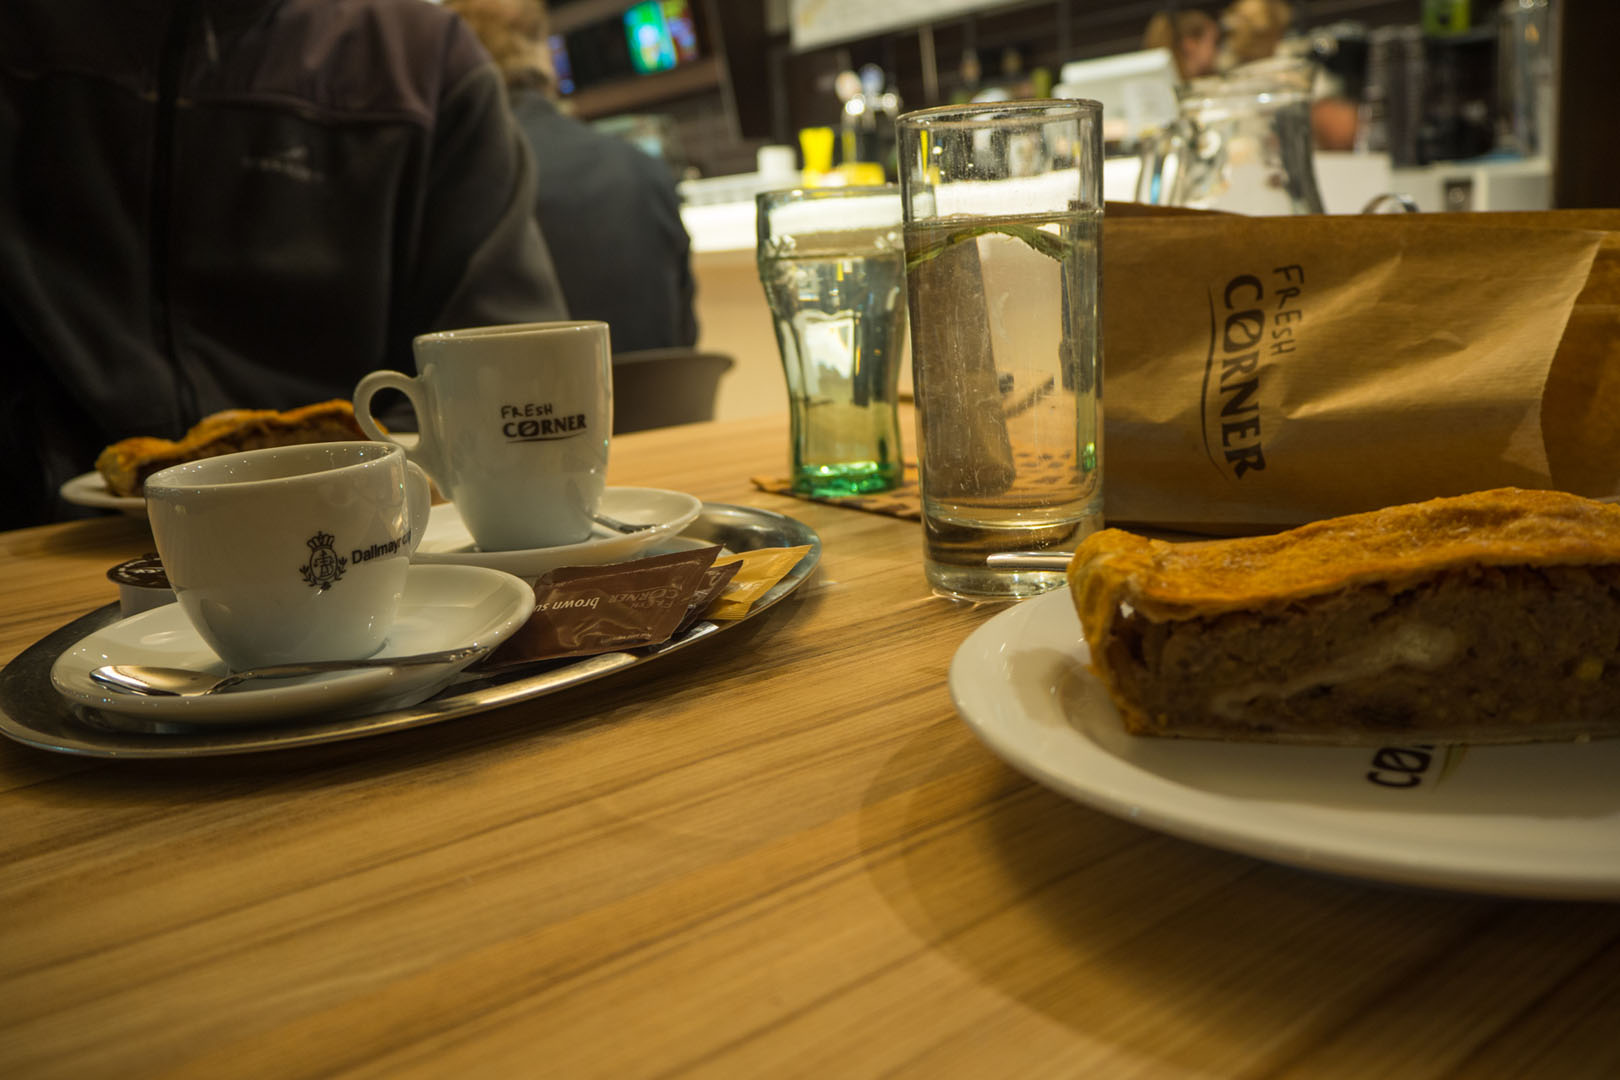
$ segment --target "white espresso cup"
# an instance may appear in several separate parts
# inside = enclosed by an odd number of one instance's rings
[[[431,502],[427,477],[392,443],[336,442],[270,448],[214,457],[167,468],[147,478],[144,494],[158,552],[183,611],[204,641],[234,670],[275,663],[365,658],[383,646],[403,595],[409,560],[426,526]]]
[[[420,436],[415,446],[401,443],[453,502],[478,547],[487,551],[532,549],[576,543],[587,539],[604,489],[612,421],[612,368],[607,324],[596,320],[508,325],[431,333],[414,339],[417,377],[386,370],[367,374],[356,387],[354,409],[362,429],[373,438],[391,440],[371,416],[374,393],[388,387],[406,394],[417,415]]]

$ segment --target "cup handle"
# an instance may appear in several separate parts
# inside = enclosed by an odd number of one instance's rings
[[[356,420],[369,438],[402,446],[411,461],[418,463],[432,476],[444,476],[444,471],[440,464],[438,450],[428,420],[430,413],[422,398],[418,380],[397,371],[379,370],[365,375],[358,384],[354,393],[354,411]],[[418,419],[418,441],[413,445],[409,445],[383,431],[372,415],[371,403],[376,393],[383,389],[395,389],[405,395]]]
[[[431,484],[425,471],[415,463],[406,461],[406,482],[407,511],[410,533],[407,556],[412,556],[422,540],[431,512]]]

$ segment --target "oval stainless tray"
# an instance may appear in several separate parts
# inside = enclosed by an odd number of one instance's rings
[[[103,758],[138,759],[194,757],[270,751],[364,737],[431,724],[547,695],[657,660],[757,617],[796,590],[814,570],[822,551],[818,535],[802,522],[773,512],[727,504],[705,503],[697,518],[680,535],[686,538],[722,545],[732,551],[809,545],[812,549],[740,619],[729,623],[701,620],[673,639],[655,646],[554,662],[551,666],[485,674],[470,670],[433,698],[412,707],[351,717],[285,722],[260,727],[205,730],[167,725],[139,726],[143,723],[68,703],[51,685],[49,673],[58,656],[86,635],[119,619],[118,604],[102,607],[62,627],[29,647],[0,671],[0,733],[24,745],[50,751]]]

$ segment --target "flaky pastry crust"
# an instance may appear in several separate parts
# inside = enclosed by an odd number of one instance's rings
[[[1174,544],[1113,529],[1102,530],[1083,541],[1067,572],[1083,622],[1102,606],[1126,602],[1149,618],[1165,620],[1277,608],[1297,600],[1375,583],[1398,589],[1448,568],[1481,565],[1620,565],[1620,507],[1560,492],[1503,488],[1327,519],[1272,535]]]
[[[232,409],[205,416],[179,440],[137,436],[110,445],[97,457],[96,466],[113,495],[139,496],[147,476],[172,465],[238,451],[304,443],[369,439],[354,417],[352,405],[348,400],[335,399],[285,411]]]

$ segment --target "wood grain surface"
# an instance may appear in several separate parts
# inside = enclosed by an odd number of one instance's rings
[[[917,524],[754,491],[746,477],[783,467],[787,423],[778,417],[640,433],[615,441],[611,479],[785,512],[815,527],[825,542],[822,566],[793,599],[667,665],[506,709],[388,736],[274,754],[150,763],[91,761],[0,744],[0,1077],[666,1077],[1612,1077],[1620,1074],[1620,905],[1525,902],[1387,887],[1276,866],[1171,838],[1083,807],[1021,778],[981,747],[952,709],[945,676],[956,646],[995,609],[934,599],[922,579]],[[114,595],[104,569],[153,546],[141,521],[107,519],[0,534],[0,661]]]

